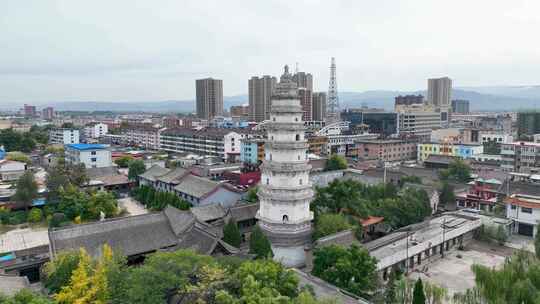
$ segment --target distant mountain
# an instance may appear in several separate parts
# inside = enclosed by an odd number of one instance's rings
[[[453,88],[452,99],[465,99],[470,101],[471,110],[478,111],[505,111],[536,108],[540,108],[540,86],[488,86],[484,87],[469,87]],[[195,111],[195,100],[168,100],[163,101],[131,102],[127,101],[119,102],[106,102],[96,101],[74,102],[65,101],[48,104],[61,111],[108,111],[127,112],[186,113]],[[340,105],[342,109],[360,107],[364,105],[388,110],[392,110],[394,105],[394,98],[399,95],[414,94],[421,94],[426,96],[426,91],[407,91],[374,90],[362,92],[339,92]],[[224,96],[224,108],[228,110],[231,106],[249,103],[247,95]]]

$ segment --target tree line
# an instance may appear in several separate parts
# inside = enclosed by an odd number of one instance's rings
[[[192,205],[188,202],[184,200],[177,196],[174,192],[162,191],[157,190],[150,186],[142,185],[132,191],[132,196],[140,202],[145,205],[147,209],[158,211],[163,210],[166,206],[170,205],[181,210],[186,210],[190,209]]]

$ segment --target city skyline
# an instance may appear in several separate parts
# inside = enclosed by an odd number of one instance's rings
[[[242,5],[238,2],[218,3],[200,1],[181,3],[164,1],[131,5],[121,1],[111,4],[106,11],[102,9],[105,2],[60,1],[43,3],[36,1],[23,5],[16,1],[5,1],[0,17],[4,26],[0,31],[3,48],[0,57],[0,105],[29,102],[38,104],[53,101],[96,101],[194,100],[193,80],[209,77],[223,79],[224,96],[242,95],[248,92],[246,80],[253,75],[278,75],[284,62],[294,67],[298,61],[301,71],[310,71],[314,77],[313,91],[325,91],[328,83],[329,58],[335,56],[339,62],[338,77],[341,91],[394,90],[406,91],[424,89],[426,79],[447,76],[455,80],[455,86],[504,85],[537,85],[535,66],[540,62],[540,56],[535,52],[540,42],[528,38],[534,29],[540,27],[540,19],[533,13],[540,4],[530,1],[510,5],[502,1],[458,2],[442,11],[437,3],[417,0],[409,2],[385,2],[373,4],[349,2],[328,3],[308,1],[302,6],[311,12],[312,20],[321,19],[329,22],[311,23],[309,32],[298,24],[305,21],[289,2],[273,2]],[[251,24],[258,24],[258,31],[248,31]],[[285,23],[287,28],[283,35],[277,34]],[[491,14],[482,14],[487,4]],[[229,18],[239,12],[244,18]],[[460,15],[459,23],[454,21],[456,15]]]

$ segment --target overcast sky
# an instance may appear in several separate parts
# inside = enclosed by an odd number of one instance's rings
[[[223,78],[225,95],[247,94],[247,79],[254,75],[270,74],[278,76],[284,64],[294,66],[297,61],[301,70],[313,73],[315,90],[327,91],[330,57],[336,57],[338,70],[338,89],[344,91],[360,91],[381,89],[402,90],[425,89],[427,77],[450,76],[458,86],[540,84],[540,1],[500,0],[415,0],[287,1],[231,0],[209,1],[203,0],[143,1],[125,0],[64,0],[1,0],[0,5],[0,104],[73,100],[130,101],[193,99],[195,91],[194,79],[205,77]]]

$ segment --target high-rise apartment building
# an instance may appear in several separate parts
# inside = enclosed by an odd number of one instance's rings
[[[36,107],[31,105],[24,104],[23,112],[24,116],[29,117],[35,117],[36,115]]]
[[[42,118],[46,120],[52,120],[54,117],[54,109],[51,107],[47,107],[42,109]]]
[[[518,112],[517,117],[518,137],[527,136],[531,136],[535,134],[540,134],[540,112],[534,111],[529,111],[527,112]]]
[[[298,98],[300,101],[300,105],[301,103],[303,113],[302,118],[303,121],[311,121],[312,119],[312,91],[306,88],[298,88],[297,91]]]
[[[198,117],[204,119],[211,119],[217,116],[223,115],[223,84],[222,80],[210,78],[196,80],[196,108]]]
[[[272,93],[277,82],[276,77],[265,75],[266,76],[258,77],[254,76],[248,81],[249,93],[249,116],[250,120],[258,122],[269,119],[269,116],[271,104],[271,99]]]
[[[304,72],[296,72],[293,76],[293,81],[296,82],[298,88],[305,88],[311,91],[313,91],[313,79],[312,74]]]
[[[452,113],[463,114],[468,114],[469,112],[470,103],[469,100],[463,100],[457,99],[451,101]]]
[[[452,80],[446,76],[442,78],[438,78],[428,79],[428,104],[432,105],[435,108],[448,108],[450,105],[452,85]]]
[[[326,117],[326,104],[327,100],[326,96],[326,92],[313,92],[312,95],[312,120],[315,121],[324,121]]]

